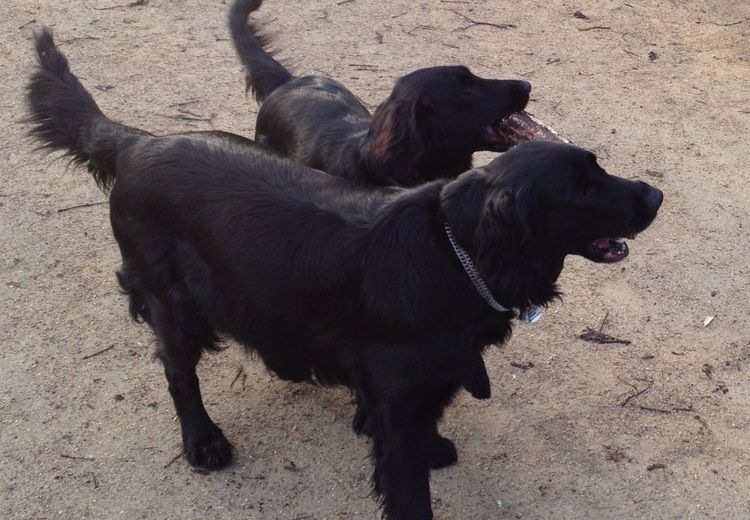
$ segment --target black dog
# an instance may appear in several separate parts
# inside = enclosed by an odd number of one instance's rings
[[[236,50],[247,72],[247,84],[261,105],[256,124],[256,139],[301,163],[337,176],[353,178],[379,185],[413,186],[439,178],[452,178],[471,168],[472,153],[480,150],[505,151],[509,143],[495,130],[499,121],[514,112],[523,110],[529,99],[530,83],[522,81],[480,79],[463,66],[442,66],[417,70],[399,79],[388,99],[380,105],[373,117],[356,97],[339,82],[323,76],[307,76],[296,78],[264,49],[265,39],[258,35],[257,27],[248,21],[249,13],[259,8],[262,0],[236,0],[230,9],[229,25]]]
[[[596,262],[618,262],[629,253],[625,243],[615,238],[642,232],[656,216],[663,194],[647,184],[607,175],[590,152],[568,145],[541,141],[522,144],[483,168],[470,171],[451,181],[438,180],[413,189],[380,189],[314,171],[269,153],[244,138],[218,132],[199,132],[159,137],[113,122],[104,116],[45,30],[35,36],[39,63],[27,90],[32,135],[50,149],[63,150],[88,168],[101,188],[111,188],[111,223],[124,260],[118,279],[130,296],[131,314],[148,322],[160,340],[158,349],[181,424],[186,457],[191,464],[213,469],[230,463],[231,446],[204,409],[195,368],[203,349],[213,349],[220,335],[234,337],[258,353],[268,367],[285,380],[348,385],[367,401],[363,409],[372,428],[375,484],[388,519],[419,520],[432,518],[428,468],[455,448],[437,433],[437,422],[471,366],[471,360],[488,345],[508,340],[516,310],[547,303],[558,294],[555,284],[567,254],[579,255]],[[508,310],[498,311],[489,306],[495,299]]]
[[[436,67],[418,70],[399,79],[390,96],[372,116],[360,101],[339,82],[323,76],[295,77],[263,48],[267,43],[247,16],[260,7],[262,0],[236,0],[230,9],[229,26],[237,52],[247,72],[247,84],[261,105],[256,124],[256,139],[298,162],[336,176],[351,178],[377,185],[413,186],[438,178],[453,178],[471,168],[473,151],[506,151],[510,143],[496,130],[499,120],[527,106],[531,85],[526,81],[489,80],[476,77],[465,67]],[[482,358],[477,356],[474,369],[463,385],[475,398],[484,399],[490,397],[490,384]],[[353,425],[356,432],[368,432],[359,411]]]

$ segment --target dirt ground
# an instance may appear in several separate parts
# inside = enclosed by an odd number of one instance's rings
[[[258,16],[275,35],[281,58],[299,73],[323,73],[341,80],[373,108],[387,96],[395,78],[420,66],[462,63],[484,77],[525,78],[535,85],[529,110],[579,145],[595,150],[608,171],[654,183],[666,193],[662,213],[650,230],[631,243],[631,256],[621,264],[602,267],[571,257],[560,281],[566,297],[533,326],[518,326],[510,344],[490,350],[486,359],[493,385],[493,399],[481,402],[461,393],[440,427],[459,446],[459,465],[432,473],[433,505],[438,519],[624,519],[750,518],[750,327],[748,323],[750,196],[750,3],[743,0],[547,1],[269,0]],[[226,470],[207,475],[193,470],[182,458],[178,425],[148,329],[131,322],[113,276],[120,259],[109,229],[107,205],[69,208],[106,200],[85,172],[35,152],[18,121],[23,115],[23,85],[32,65],[31,31],[41,23],[52,26],[74,69],[108,116],[156,132],[217,128],[252,136],[256,106],[244,93],[244,79],[225,28],[226,1],[154,0],[130,7],[127,0],[4,0],[0,6],[0,181],[0,517],[17,519],[202,518],[299,519],[377,518],[376,502],[370,497],[368,443],[350,432],[352,408],[347,391],[283,383],[237,347],[203,359],[200,369],[207,408],[236,447],[236,461]],[[603,324],[602,332],[631,342],[601,345],[578,339],[582,331]],[[484,164],[491,154],[479,154],[475,163]]]

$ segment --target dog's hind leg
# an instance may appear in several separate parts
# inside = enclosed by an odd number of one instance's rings
[[[196,368],[203,349],[212,348],[217,340],[210,326],[202,319],[199,311],[182,286],[174,286],[169,289],[166,303],[148,294],[147,304],[152,320],[151,324],[157,335],[159,342],[158,356],[163,364],[171,395],[180,421],[185,455],[190,464],[207,469],[219,469],[229,464],[231,460],[231,446],[220,429],[210,418],[204,406],[200,391]]]
[[[122,269],[115,274],[122,289],[129,297],[129,312],[134,321],[138,322],[143,321],[150,324],[152,320],[151,319],[149,310],[146,305],[145,288],[143,282],[136,271],[129,268],[127,262],[123,262]]]

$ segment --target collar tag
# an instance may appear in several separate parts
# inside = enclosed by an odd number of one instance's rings
[[[543,308],[539,306],[533,304],[524,308],[524,309],[521,315],[521,319],[524,323],[529,324],[534,324],[540,319],[543,314]]]

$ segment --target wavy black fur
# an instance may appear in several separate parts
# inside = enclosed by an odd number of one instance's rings
[[[569,145],[540,142],[522,144],[489,164],[450,181],[440,180],[413,189],[379,188],[340,179],[290,162],[241,137],[215,131],[155,136],[114,123],[101,114],[45,31],[36,37],[40,61],[27,90],[34,136],[49,148],[61,149],[88,164],[96,181],[110,187],[111,224],[124,261],[119,279],[131,296],[131,314],[144,318],[159,339],[158,351],[180,421],[186,457],[191,464],[211,469],[224,467],[231,461],[231,446],[203,405],[195,368],[204,349],[213,347],[218,337],[231,336],[259,354],[268,368],[285,380],[347,385],[355,390],[360,401],[358,416],[373,442],[375,488],[382,497],[384,515],[391,520],[431,520],[429,469],[452,463],[456,456],[454,444],[437,433],[437,422],[484,348],[509,339],[514,312],[495,313],[477,293],[456,258],[443,230],[447,221],[460,244],[469,251],[496,299],[504,306],[518,308],[530,303],[544,305],[557,294],[555,283],[568,253],[602,261],[591,241],[608,236],[623,236],[645,229],[657,213],[662,193],[646,184],[610,176],[597,165],[594,155]]]
[[[528,100],[530,85],[522,81],[502,81],[479,78],[464,67],[435,67],[418,70],[399,79],[392,92],[372,116],[359,99],[337,81],[323,76],[294,77],[269,51],[269,40],[248,17],[261,6],[261,0],[235,0],[229,11],[229,26],[237,53],[246,70],[246,83],[261,104],[256,123],[256,138],[268,146],[301,163],[337,176],[346,177],[376,185],[414,186],[438,178],[452,178],[471,168],[473,152],[479,150],[505,151],[506,143],[489,140],[487,131],[494,121],[523,108]],[[471,375],[463,385],[476,399],[490,398],[490,383],[482,359],[478,357]],[[355,431],[362,432],[362,421],[354,421]]]

